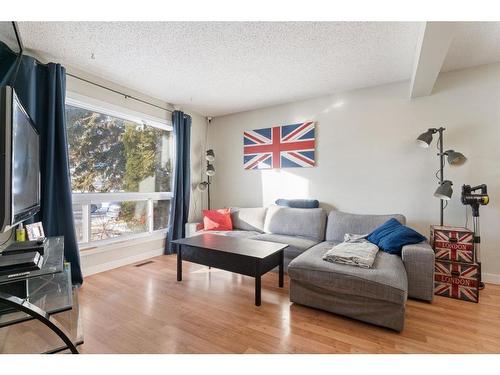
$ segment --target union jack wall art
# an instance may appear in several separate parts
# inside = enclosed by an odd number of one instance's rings
[[[478,264],[467,264],[455,262],[437,261],[436,259],[435,264],[435,286],[434,291],[436,295],[454,298],[472,302],[478,302],[479,296],[479,273]]]
[[[244,153],[243,160],[245,169],[265,169],[276,168],[313,167],[315,164],[315,123],[310,121],[301,123],[273,127],[249,131],[245,131],[243,139],[244,147]]]

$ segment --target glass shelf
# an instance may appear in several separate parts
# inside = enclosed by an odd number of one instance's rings
[[[9,277],[9,275],[0,275],[0,284],[8,283],[12,281],[26,279],[59,272],[63,272],[64,246],[64,237],[49,237],[45,246],[43,257],[43,263],[41,269],[36,271],[32,271],[27,274],[22,274],[15,277]]]
[[[6,292],[21,298],[33,304],[50,314],[54,314],[71,309],[73,303],[72,296],[71,271],[68,263],[66,263],[62,272],[34,277],[23,280],[0,284],[0,291]],[[0,303],[0,328],[34,318],[29,315],[19,311],[14,311],[5,306]],[[26,297],[18,295],[15,293],[9,293],[9,288],[12,290],[24,288],[27,290]]]
[[[53,237],[48,239],[45,247],[43,263],[40,270],[9,277],[9,275],[0,276],[0,290],[5,301],[20,303],[10,298],[14,296],[29,304],[20,305],[28,308],[31,313],[37,310],[30,308],[30,304],[36,306],[44,312],[35,319],[17,306],[0,302],[0,353],[52,353],[66,350],[71,343],[75,346],[83,343],[83,333],[77,295],[78,289],[72,287],[70,263],[63,263],[64,255],[64,237]],[[66,333],[54,329],[58,324]],[[45,316],[50,316],[49,321]]]
[[[8,326],[0,329],[0,354],[20,354],[43,353],[53,353],[62,351],[65,353],[69,353],[61,339],[43,324],[37,320],[31,319],[18,324]],[[70,338],[75,345],[79,345],[83,343],[83,327],[81,314],[78,301],[78,291],[75,287],[72,294],[73,298],[73,308],[53,315],[65,328]]]

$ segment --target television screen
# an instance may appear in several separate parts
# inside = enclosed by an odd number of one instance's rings
[[[35,215],[40,209],[40,153],[39,135],[31,119],[25,110],[21,102],[16,95],[15,90],[9,86],[2,86],[0,90],[0,233],[5,232],[19,223]]]
[[[15,94],[13,100],[12,128],[12,214],[15,222],[20,221],[25,219],[24,214],[38,206],[40,201],[39,150],[39,138],[38,134]]]

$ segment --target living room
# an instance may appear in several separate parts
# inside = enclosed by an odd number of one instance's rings
[[[181,3],[174,18],[155,16],[151,9],[97,18],[85,11],[75,20],[71,14],[23,17],[13,9],[0,24],[0,98],[2,171],[0,177],[0,354],[66,353],[97,354],[214,354],[238,354],[243,363],[264,364],[268,356],[247,356],[242,354],[346,354],[337,357],[351,366],[357,358],[348,354],[496,354],[500,353],[500,258],[496,245],[500,240],[497,198],[500,192],[498,133],[500,85],[500,25],[493,9],[461,6],[451,16],[444,5],[406,9],[391,2],[395,13],[379,14],[372,8],[347,7],[332,19],[324,18],[332,9],[292,4],[288,15],[278,4],[248,4],[249,14],[201,4],[192,14]],[[457,369],[468,364],[477,369],[477,357],[459,356]],[[301,357],[295,370],[307,368],[317,357]],[[407,365],[430,357],[401,356]],[[196,356],[203,372],[211,357]],[[441,365],[449,369],[449,357],[440,355]],[[363,356],[365,367],[379,360]],[[140,358],[132,366],[147,365]]]

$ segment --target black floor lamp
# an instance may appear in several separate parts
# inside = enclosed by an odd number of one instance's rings
[[[435,133],[439,134],[437,143],[438,153],[440,160],[440,168],[436,172],[436,176],[439,181],[439,185],[434,194],[434,196],[440,199],[440,225],[442,226],[444,222],[444,207],[445,209],[444,201],[450,200],[453,192],[452,187],[453,183],[449,180],[444,180],[445,155],[447,159],[449,166],[458,166],[464,164],[467,159],[462,153],[451,150],[443,151],[443,133],[446,129],[443,127],[438,128],[430,128],[419,136],[416,141],[419,146],[425,148],[429,148]]]
[[[207,160],[206,170],[205,172],[207,176],[207,181],[200,182],[198,185],[198,189],[201,191],[207,191],[208,204],[208,208],[210,211],[211,207],[210,187],[211,183],[210,178],[214,176],[215,174],[215,168],[213,164],[212,164],[215,160],[215,155],[214,150],[210,149],[206,151],[205,156],[206,162]]]

